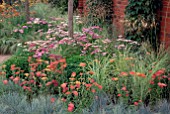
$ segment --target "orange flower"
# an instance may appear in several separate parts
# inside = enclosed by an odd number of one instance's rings
[[[116,60],[113,59],[110,59],[109,62],[112,63]]]
[[[126,72],[122,72],[121,71],[120,76],[128,76],[128,73]]]
[[[66,99],[64,98],[60,99],[64,102],[66,102]]]
[[[87,72],[91,75],[93,75],[95,73],[92,71]]]
[[[142,73],[137,73],[137,76],[144,78],[146,78],[146,75]]]
[[[8,80],[3,80],[3,84],[6,85],[8,84]]]
[[[44,61],[41,59],[36,59],[36,61],[41,63],[42,62]]]
[[[76,84],[76,87],[79,88],[80,88],[80,84]]]
[[[161,88],[166,87],[168,85],[160,82],[159,81],[158,86]]]
[[[72,93],[68,91],[64,94],[69,95]]]
[[[94,89],[92,89],[91,92],[94,93],[97,91]]]
[[[93,79],[89,78],[90,83],[94,83],[96,81]]]
[[[15,64],[13,64],[12,66],[11,64],[11,69],[12,71],[16,69],[15,66]]]
[[[100,89],[102,89],[103,88],[101,84],[100,86],[99,83],[97,87]]]
[[[76,72],[72,72],[71,76],[74,77],[76,76]]]
[[[12,80],[15,78],[12,76],[9,78]]]
[[[82,83],[79,81],[74,82],[79,85]]]
[[[98,63],[100,61],[97,59],[95,59],[94,62]]]
[[[19,77],[15,77],[13,80],[16,85],[19,81],[21,79]]]
[[[70,89],[73,89],[71,90],[75,89],[75,86],[74,85],[70,85]]]
[[[16,75],[20,74],[19,70],[18,72],[15,72]]]
[[[78,96],[78,92],[76,91],[71,92],[76,96]]]
[[[71,112],[73,112],[74,108],[75,107],[68,107],[68,111]]]
[[[80,63],[79,66],[81,67],[85,67],[86,65],[86,63]]]
[[[68,107],[70,107],[74,108],[74,104],[70,102],[68,105]]]
[[[86,87],[89,88],[93,85],[91,84],[85,84]]]
[[[29,73],[27,73],[23,74],[27,77],[29,76]]]
[[[83,74],[81,71],[79,75],[82,76]]]
[[[131,57],[126,57],[125,60],[133,60],[135,58]]]
[[[137,74],[135,72],[131,71],[129,73],[130,75],[135,76]]]
[[[66,59],[61,59],[57,62],[66,63]]]
[[[64,83],[62,85],[61,83],[61,87],[64,89],[65,87],[66,89],[67,83]]]
[[[68,90],[67,86],[66,88],[63,88],[62,92],[64,93]]]
[[[69,103],[68,106],[68,111],[71,112],[74,110],[74,104],[73,103]]]
[[[134,105],[137,106],[138,106],[138,102],[134,102]]]
[[[50,86],[52,83],[53,82],[48,82],[47,81],[46,86]]]
[[[49,78],[46,77],[42,77],[41,79],[45,81]]]
[[[50,99],[51,103],[54,103],[56,99],[54,98],[52,98]]]
[[[123,95],[119,94],[116,96],[120,97]]]
[[[65,62],[62,66],[63,69],[67,67],[67,64]]]
[[[126,91],[127,90],[125,86],[124,87],[123,86],[121,90]]]
[[[118,78],[112,78],[113,81],[118,81]]]
[[[74,78],[68,78],[72,81],[74,81],[76,79]]]
[[[41,72],[39,70],[37,73],[36,71],[36,76],[40,77],[41,76]]]

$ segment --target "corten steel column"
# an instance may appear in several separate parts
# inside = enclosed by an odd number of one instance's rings
[[[73,0],[69,0],[68,3],[68,31],[69,37],[72,37],[73,39]]]
[[[28,22],[30,17],[29,4],[29,0],[25,0],[25,13],[26,19]]]

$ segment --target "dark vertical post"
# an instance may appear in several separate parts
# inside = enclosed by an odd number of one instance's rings
[[[73,0],[68,0],[68,31],[69,37],[72,37],[73,39]]]

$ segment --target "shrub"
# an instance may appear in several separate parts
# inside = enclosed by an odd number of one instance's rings
[[[63,1],[59,0],[49,0],[49,4],[50,2],[52,6],[58,8],[59,8],[59,10],[63,11],[60,13],[66,12],[68,9],[68,0],[61,0]],[[74,4],[73,2],[74,7],[73,7],[75,11],[77,9],[78,5],[78,0],[74,0]]]
[[[82,73],[82,70],[79,66],[79,65],[81,62],[85,62],[86,61],[86,57],[84,56],[76,55],[74,56],[73,54],[73,56],[69,58],[65,61],[67,61],[67,66],[65,70],[66,70],[68,76],[71,76],[71,74],[73,71],[77,73],[78,75],[81,71]]]
[[[5,67],[6,66],[4,70],[6,71],[6,77],[8,78],[12,76],[13,76],[13,72],[11,71],[11,67],[12,65],[16,65],[16,66],[20,67],[21,70],[24,70],[24,72],[29,72],[29,69],[28,56],[14,56],[16,55],[13,56],[4,63]]]

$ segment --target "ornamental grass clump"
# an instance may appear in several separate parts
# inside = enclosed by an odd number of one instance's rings
[[[93,78],[97,80],[103,87],[103,89],[113,100],[113,102],[120,101],[126,104],[131,105],[137,106],[143,104],[154,104],[156,100],[160,100],[166,98],[168,98],[169,92],[169,82],[170,76],[168,73],[169,66],[167,63],[168,59],[169,61],[168,55],[169,54],[162,51],[163,52],[156,53],[147,47],[143,47],[144,43],[141,48],[139,48],[137,52],[131,51],[131,48],[126,48],[122,51],[116,51],[115,55],[111,59],[110,56],[106,57],[102,57],[88,62],[88,69],[94,72]]]

